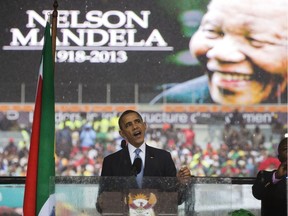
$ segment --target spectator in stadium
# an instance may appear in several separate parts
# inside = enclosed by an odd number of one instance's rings
[[[244,148],[248,148],[252,147],[251,136],[252,138],[250,130],[246,127],[246,124],[242,124],[240,125],[239,134],[240,139],[239,141],[239,145]],[[249,152],[248,150],[247,152]]]
[[[83,151],[87,150],[91,147],[95,145],[96,139],[96,133],[95,131],[90,124],[85,124],[80,134],[80,142],[81,150]]]
[[[278,146],[278,158],[281,163],[277,170],[270,171],[262,170],[258,172],[256,180],[252,187],[252,193],[255,198],[261,200],[261,216],[269,216],[273,215],[282,216],[287,216],[287,187],[286,183],[287,173],[287,138],[283,138],[280,142]]]
[[[78,174],[80,175],[84,175],[85,171],[87,171],[87,167],[89,167],[94,166],[95,162],[96,161],[92,158],[90,158],[87,150],[85,150],[81,153],[83,153],[82,157],[80,158],[76,161],[75,161],[73,165],[76,167],[77,171]],[[90,166],[87,166],[88,165]]]
[[[228,160],[224,163],[222,165],[221,172],[221,176],[237,177],[240,172],[240,169],[236,166],[235,161],[234,161],[230,159]]]
[[[256,126],[254,130],[254,132],[252,136],[252,144],[254,149],[258,149],[263,148],[264,143],[265,141],[265,137],[259,126]]]
[[[287,65],[288,61],[287,44],[287,37],[288,25],[286,17],[288,4],[287,0],[267,0],[212,0],[208,7],[208,12],[204,15],[199,29],[193,36],[190,42],[190,51],[200,62],[204,67],[205,75],[182,83],[178,84],[157,96],[151,102],[151,104],[162,102],[164,97],[167,103],[209,103],[213,102],[228,105],[236,105],[250,104],[287,102]]]
[[[184,135],[185,139],[185,143],[183,144],[187,147],[190,147],[190,149],[192,145],[193,146],[195,142],[195,133],[193,129],[193,126],[191,125],[187,128],[183,128],[182,131]]]
[[[4,153],[9,156],[12,155],[17,155],[18,151],[18,148],[16,144],[15,143],[14,139],[12,138],[10,138],[8,143],[7,146],[4,147]]]
[[[0,115],[0,131],[7,131],[11,129],[12,125],[12,121],[8,120],[7,115],[6,113],[0,113],[3,115]]]
[[[230,135],[227,140],[226,143],[229,148],[229,149],[233,149],[235,147],[239,145],[240,137],[238,130],[237,130],[234,128],[233,128]]]
[[[240,126],[244,124],[245,123],[243,118],[242,113],[241,114],[237,108],[233,111],[232,116],[230,120],[232,125]]]
[[[72,148],[72,137],[70,128],[64,123],[64,128],[56,131],[56,154],[59,156],[64,156],[65,158],[69,158]]]

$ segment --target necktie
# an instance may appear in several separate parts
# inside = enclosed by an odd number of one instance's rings
[[[141,187],[142,189],[142,185],[143,171],[143,163],[140,164],[142,164],[140,173],[137,174],[136,179],[137,183],[140,189]],[[142,149],[136,149],[135,152],[135,156],[134,161],[136,158],[140,158],[141,160],[142,162],[142,160],[139,154],[140,154],[141,150]]]

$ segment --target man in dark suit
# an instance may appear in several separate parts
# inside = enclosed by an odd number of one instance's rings
[[[287,138],[283,138],[280,142],[278,146],[278,158],[281,163],[277,170],[269,171],[265,171],[263,170],[258,173],[256,180],[252,187],[253,196],[257,199],[261,200],[261,216],[287,216],[287,188],[286,184],[287,174]]]
[[[146,124],[139,113],[133,110],[125,110],[120,117],[118,122],[120,130],[119,132],[122,137],[126,140],[127,144],[123,146],[121,150],[104,158],[101,175],[102,177],[113,176],[121,177],[126,176],[137,175],[135,176],[143,175],[143,177],[177,177],[181,185],[185,185],[191,177],[189,168],[183,166],[177,174],[175,165],[169,152],[164,150],[151,147],[145,143]],[[141,161],[140,170],[135,173],[133,169],[134,161],[136,157],[140,157]],[[151,187],[151,183],[146,185],[144,180],[143,183],[140,187]],[[139,149],[140,153],[136,155],[135,150]],[[181,198],[177,201],[181,204]],[[114,187],[116,184],[109,184]],[[98,211],[99,209],[99,201],[98,203]],[[184,189],[180,186],[179,189]]]

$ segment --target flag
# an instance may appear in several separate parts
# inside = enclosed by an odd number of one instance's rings
[[[50,32],[50,25],[47,21],[44,37],[44,42],[37,86],[35,103],[31,137],[29,155],[27,172],[25,186],[23,209],[23,215],[25,216],[46,215],[44,216],[54,215],[55,202],[53,201],[54,197],[54,186],[50,183],[51,177],[55,176],[55,161],[54,157],[55,129],[55,110],[54,87],[54,63],[52,55],[52,40]]]

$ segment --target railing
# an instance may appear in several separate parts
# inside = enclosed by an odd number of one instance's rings
[[[151,84],[125,83],[124,87],[122,83],[107,83],[103,84],[87,83],[62,83],[55,82],[55,103],[76,103],[80,104],[84,103],[111,104],[127,103],[136,104],[149,104],[152,100],[156,96],[166,90],[165,85],[161,86],[162,85],[156,86]],[[21,85],[16,83],[1,83],[3,89],[9,89],[9,91],[4,91],[0,92],[0,103],[34,103],[35,99],[36,83],[22,83]],[[279,97],[275,105],[286,105],[286,101],[282,102],[280,96]],[[162,104],[166,104],[166,99],[164,96]],[[197,97],[192,95],[191,97]]]
[[[0,177],[0,185],[7,184],[7,185],[12,184],[25,184],[26,178],[27,177],[8,177],[4,176],[6,177]],[[255,179],[255,177],[230,177],[231,181],[232,184],[239,185],[252,185],[254,183]],[[204,179],[207,177],[196,177],[199,179]],[[213,177],[216,179],[222,177]],[[58,177],[61,178],[66,178],[64,177]]]

